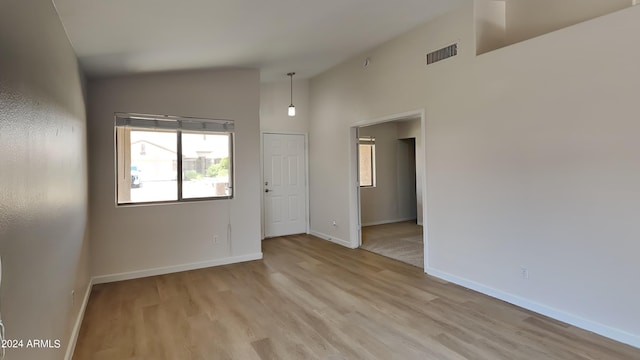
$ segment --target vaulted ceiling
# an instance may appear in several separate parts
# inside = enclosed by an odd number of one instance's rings
[[[418,25],[434,18],[469,0],[213,0],[53,0],[82,66],[88,77],[96,77],[147,72],[209,68],[250,67],[260,68],[262,81],[286,79],[286,72],[296,71],[299,77],[311,77],[353,56],[388,40]]]

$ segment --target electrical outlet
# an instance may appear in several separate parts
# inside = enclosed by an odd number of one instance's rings
[[[337,227],[337,223],[334,219],[332,222],[332,226]]]
[[[217,244],[219,239],[218,235],[214,235],[212,240],[213,244]]]
[[[522,279],[529,279],[529,272],[527,268],[525,267],[521,267],[520,270],[520,274]]]

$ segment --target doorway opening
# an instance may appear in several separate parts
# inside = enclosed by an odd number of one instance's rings
[[[424,222],[425,184],[424,137],[424,112],[420,111],[359,123],[351,129],[355,144],[353,158],[357,166],[352,167],[352,174],[357,180],[354,215],[357,220],[354,234],[357,238],[359,247],[363,249],[425,269],[426,233],[423,228]]]

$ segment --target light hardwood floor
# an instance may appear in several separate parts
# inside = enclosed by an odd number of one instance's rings
[[[520,360],[566,360],[640,359],[640,350],[607,339],[425,275],[421,269],[362,250],[352,250],[306,235],[270,239],[263,242],[264,260],[94,286],[73,359],[349,359]]]

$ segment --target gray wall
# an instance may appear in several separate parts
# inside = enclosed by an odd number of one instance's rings
[[[89,85],[89,122],[91,205],[92,244],[91,249],[92,273],[100,281],[107,281],[245,260],[261,256],[260,181],[259,74],[257,70],[198,71],[152,74],[91,81]],[[114,140],[114,112],[129,112],[235,120],[235,186],[233,199],[162,205],[115,207]],[[213,236],[218,236],[218,243],[213,243]]]
[[[8,339],[57,339],[61,341],[61,349],[7,349],[6,359],[62,359],[68,344],[70,331],[78,314],[88,285],[87,186],[85,107],[81,78],[76,58],[53,6],[50,1],[3,0],[0,4],[0,254],[2,258],[2,286],[0,296],[1,312]],[[72,305],[71,291],[75,291],[75,298]]]

